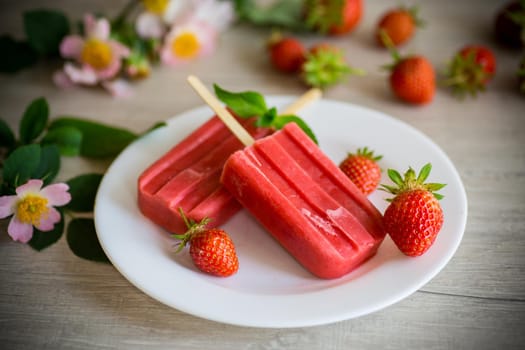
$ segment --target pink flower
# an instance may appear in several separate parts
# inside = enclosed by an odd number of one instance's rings
[[[160,54],[162,62],[172,65],[180,64],[211,53],[215,48],[219,33],[227,28],[233,20],[233,8],[230,2],[214,0],[193,0],[191,10],[187,11],[172,27],[166,36]]]
[[[73,59],[73,62],[67,62],[64,66],[63,70],[55,73],[54,80],[56,84],[62,87],[67,87],[74,84],[91,85],[95,85],[100,82],[109,80],[115,77],[121,69],[122,59],[126,57],[130,54],[129,48],[114,40],[110,39],[110,24],[106,18],[97,19],[90,14],[86,14],[84,20],[85,38],[78,35],[70,35],[64,38],[60,46],[60,52],[63,58]]]
[[[49,231],[53,229],[55,224],[61,220],[60,213],[53,207],[66,205],[71,199],[71,195],[67,192],[69,188],[67,184],[63,183],[52,184],[43,188],[43,181],[39,179],[32,179],[23,185],[19,186],[16,190],[16,195],[0,196],[0,219],[13,215],[7,230],[12,239],[26,244],[33,237],[33,226],[42,231]]]

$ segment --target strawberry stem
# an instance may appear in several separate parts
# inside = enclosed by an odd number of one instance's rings
[[[187,217],[181,207],[179,207],[179,212],[184,222],[188,229],[184,234],[172,234],[171,236],[179,240],[176,245],[177,249],[176,249],[175,253],[179,253],[185,247],[187,243],[191,241],[192,237],[206,229],[206,227],[211,220],[208,218],[203,218],[200,222],[196,222],[192,219]]]
[[[382,190],[392,194],[397,195],[403,192],[414,190],[425,190],[431,192],[437,200],[444,198],[444,196],[435,192],[446,186],[445,184],[437,183],[425,183],[431,171],[432,167],[431,163],[426,163],[417,174],[410,166],[403,176],[397,171],[393,169],[388,169],[387,171],[389,178],[398,186],[393,186],[382,184],[379,190]],[[392,198],[387,199],[387,201],[391,203]]]

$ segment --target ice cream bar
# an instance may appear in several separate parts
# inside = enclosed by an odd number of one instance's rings
[[[294,123],[289,123],[282,129],[271,135],[255,141],[252,145],[236,152],[227,159],[222,172],[221,181],[224,186],[271,234],[295,259],[316,276],[328,279],[340,277],[346,274],[374,255],[385,236],[381,214],[375,207],[301,129]]]
[[[206,217],[211,219],[210,225],[219,226],[242,208],[232,195],[220,185],[220,177],[224,163],[232,153],[243,148],[246,139],[257,139],[270,134],[273,130],[255,127],[255,118],[235,118],[234,122],[241,124],[243,128],[239,129],[244,136],[234,135],[226,122],[220,119],[221,114],[228,113],[216,99],[214,109],[219,111],[217,115],[213,117],[172,148],[143,172],[138,179],[138,205],[142,214],[158,225],[171,232],[180,233],[185,232],[187,228],[179,212],[180,207],[189,219],[199,221]],[[292,114],[309,102],[319,97],[320,92],[314,89],[307,92],[286,109],[285,114]],[[204,89],[201,83],[194,77],[190,77],[189,82],[193,81]]]
[[[205,217],[212,218],[214,227],[220,225],[241,209],[240,205],[222,186],[219,181],[223,165],[227,158],[235,151],[244,148],[243,144],[236,138],[218,117],[214,116],[189,135],[146,169],[140,176],[138,182],[138,204],[141,211],[145,216],[168,231],[179,233],[185,232],[187,228],[179,213],[181,207],[188,218],[199,221]],[[238,120],[253,137],[257,139],[270,133],[270,129],[254,127],[254,118]]]

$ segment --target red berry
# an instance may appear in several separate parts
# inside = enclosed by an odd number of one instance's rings
[[[496,67],[496,59],[491,49],[487,47],[478,45],[468,45],[459,50],[449,64],[448,69],[446,74],[447,78],[445,84],[451,87],[456,95],[462,97],[467,93],[475,97],[477,93],[485,90],[487,84],[492,78],[495,73]]]
[[[339,166],[340,168],[361,191],[366,195],[368,195],[374,191],[380,183],[381,177],[381,170],[377,162],[383,157],[381,156],[374,156],[373,151],[369,151],[366,147],[362,149],[358,149],[356,153],[349,153],[347,157],[343,160]]]
[[[426,104],[432,101],[435,91],[435,73],[432,65],[424,56],[413,56],[401,59],[393,66],[390,78],[390,85],[395,95],[406,102],[413,104]]]
[[[393,45],[398,46],[409,40],[413,35],[417,26],[421,25],[422,22],[417,18],[417,9],[415,8],[410,9],[401,8],[397,9],[391,10],[384,14],[378,23],[376,33],[376,39],[381,46],[386,46],[382,38],[382,33],[388,35]]]
[[[350,32],[356,28],[362,17],[363,11],[363,0],[357,0],[327,1],[325,0],[307,0],[305,3],[305,21],[308,27],[318,31],[332,35],[342,35]]]
[[[394,199],[389,199],[390,203],[384,214],[384,221],[385,229],[399,249],[408,256],[418,256],[423,254],[431,247],[442,227],[444,219],[443,211],[439,202],[442,196],[434,192],[444,187],[444,184],[432,183],[424,183],[431,170],[430,163],[423,167],[417,177],[414,170],[410,168],[402,177],[396,170],[388,169],[389,176],[396,186],[382,185],[382,189],[395,195]]]
[[[282,72],[291,73],[297,72],[300,70],[305,58],[305,49],[299,41],[293,38],[283,38],[269,44],[270,60],[275,68]]]
[[[227,233],[223,230],[215,228],[206,228],[209,222],[206,218],[197,223],[186,217],[181,209],[180,214],[189,229],[185,234],[174,234],[173,237],[179,239],[178,248],[177,252],[180,252],[189,242],[190,246],[190,255],[195,266],[203,272],[220,277],[227,277],[235,274],[238,270],[239,264],[233,241]]]

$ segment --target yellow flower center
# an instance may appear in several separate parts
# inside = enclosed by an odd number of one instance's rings
[[[197,37],[194,33],[190,32],[186,32],[179,35],[173,40],[172,45],[172,50],[175,56],[185,58],[190,58],[195,57],[198,53],[200,49],[200,43]]]
[[[16,211],[16,215],[19,221],[23,222],[21,223],[31,224],[35,226],[39,224],[41,218],[47,216],[49,209],[47,206],[48,200],[43,197],[35,195],[27,195],[17,203]]]
[[[89,39],[84,45],[81,54],[81,61],[91,66],[96,69],[103,69],[109,66],[112,60],[112,52],[111,48],[109,44],[103,41],[96,39]]]
[[[164,13],[165,12],[169,2],[169,0],[143,0],[143,4],[147,11],[155,14],[160,15]]]

